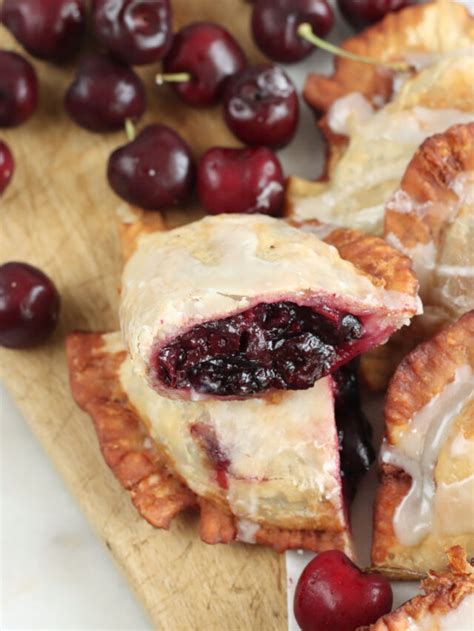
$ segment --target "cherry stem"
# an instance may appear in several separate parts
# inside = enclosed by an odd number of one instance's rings
[[[190,81],[192,77],[190,73],[186,72],[182,72],[178,73],[158,73],[155,78],[156,84],[158,85],[162,85],[165,83],[181,83]]]
[[[381,61],[374,58],[356,54],[340,47],[334,45],[322,39],[315,34],[310,23],[303,23],[298,26],[297,32],[299,36],[316,46],[321,48],[337,56],[344,57],[351,60],[374,65],[381,65],[396,71],[405,72],[410,70],[411,66],[405,62],[391,62]]]
[[[135,126],[133,122],[129,117],[125,121],[125,131],[128,138],[130,142],[134,140],[136,136],[136,130]]]

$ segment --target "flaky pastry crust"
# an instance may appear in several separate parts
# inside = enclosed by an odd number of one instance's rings
[[[431,571],[426,579],[422,581],[421,586],[425,594],[413,598],[394,611],[384,616],[371,626],[365,627],[363,631],[406,631],[412,628],[429,628],[423,625],[423,619],[433,621],[444,616],[457,609],[466,596],[474,593],[474,570],[471,564],[467,562],[464,549],[460,546],[454,546],[447,551],[449,565],[447,571],[443,573]],[[415,627],[418,622],[420,626]]]
[[[229,543],[238,538],[238,528],[235,517],[221,505],[217,506],[204,498],[198,498],[186,485],[177,472],[173,463],[151,437],[145,424],[130,401],[120,382],[119,372],[126,355],[124,351],[107,348],[106,338],[100,333],[74,332],[67,337],[67,353],[72,394],[77,404],[91,416],[104,459],[123,487],[130,492],[132,501],[140,514],[156,528],[168,528],[173,518],[186,509],[196,506],[200,511],[199,532],[202,540],[208,544]],[[336,548],[352,555],[350,536],[347,531],[329,532],[310,530],[284,530],[262,525],[255,534],[255,543],[269,546],[280,552],[293,548],[317,551]]]
[[[389,445],[397,444],[398,439],[408,428],[413,415],[422,409],[454,379],[457,369],[469,365],[474,371],[474,310],[441,331],[430,340],[421,344],[402,360],[391,381],[387,393],[385,407],[385,437]],[[461,541],[470,554],[474,553],[474,541],[472,535],[445,535],[430,533],[419,545],[408,547],[401,544],[395,535],[393,522],[396,510],[411,488],[412,481],[410,475],[398,467],[382,462],[380,469],[380,482],[376,498],[373,523],[372,562],[375,568],[394,579],[409,580],[423,576],[431,567],[438,571],[443,570],[443,549]],[[474,435],[474,402],[470,401],[459,418],[460,429],[468,439]],[[445,458],[445,470],[451,467]]]

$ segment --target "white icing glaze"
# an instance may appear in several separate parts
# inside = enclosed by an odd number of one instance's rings
[[[130,359],[125,359],[120,370],[121,383],[130,400],[149,427],[151,436],[166,452],[191,489],[201,496],[227,500],[233,513],[240,521],[240,540],[250,540],[259,522],[266,522],[282,528],[291,527],[291,519],[310,528],[327,528],[318,520],[326,519],[330,511],[336,529],[345,527],[339,467],[339,456],[333,404],[332,379],[328,377],[320,380],[310,390],[281,393],[268,400],[252,399],[245,401],[209,401],[197,403],[172,400],[158,395],[135,373]],[[226,490],[220,486],[213,467],[199,442],[189,430],[197,424],[204,426],[216,437],[220,451],[229,461]]]
[[[474,474],[460,481],[449,484],[441,483],[437,485],[435,499],[435,510],[437,521],[437,528],[443,533],[454,535],[474,532]],[[474,458],[474,444],[471,442],[471,458]]]
[[[155,232],[142,238],[140,246],[127,263],[123,275],[120,313],[122,329],[134,366],[140,375],[147,376],[152,350],[194,325],[238,313],[263,301],[291,300],[303,305],[324,305],[328,300],[331,306],[362,316],[377,312],[382,318],[370,325],[383,337],[387,328],[399,328],[419,306],[419,299],[378,288],[350,263],[342,259],[336,249],[320,240],[314,235],[295,228],[280,220],[261,215],[238,215],[224,214],[204,219],[168,232]],[[173,392],[172,396],[184,396]]]
[[[383,462],[394,465],[406,471],[412,478],[411,488],[395,511],[393,524],[396,536],[402,545],[411,546],[418,545],[433,527],[434,500],[436,489],[434,470],[438,460],[439,454],[453,422],[466,404],[473,396],[474,376],[470,366],[464,366],[457,369],[454,379],[424,407],[413,415],[406,430],[394,446],[384,443],[380,456]]]
[[[446,613],[433,613],[427,612],[415,619],[410,616],[407,621],[406,631],[474,631],[474,594],[468,593],[462,600],[456,608],[451,610]]]
[[[369,101],[359,92],[352,92],[334,101],[327,114],[328,125],[334,133],[345,135],[349,135],[352,129],[368,120],[374,114],[374,109]]]
[[[256,535],[260,527],[259,524],[246,519],[239,519],[237,522],[237,540],[243,542],[252,544],[256,543]]]

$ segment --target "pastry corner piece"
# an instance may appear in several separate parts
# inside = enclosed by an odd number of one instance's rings
[[[385,407],[385,436],[380,455],[380,482],[375,504],[372,561],[374,568],[393,578],[410,579],[423,576],[430,570],[443,571],[445,567],[445,548],[461,544],[469,557],[474,556],[474,312],[471,311],[416,348],[401,362],[389,385]]]
[[[91,416],[105,461],[124,488],[130,492],[132,501],[141,515],[155,527],[168,528],[172,519],[185,509],[194,507],[200,510],[199,532],[203,541],[214,544],[238,541],[267,545],[280,552],[293,548],[319,551],[336,548],[352,556],[352,545],[343,496],[338,441],[334,416],[334,399],[335,385],[330,377],[320,380],[312,389],[302,392],[278,394],[268,400],[191,402],[174,401],[160,396],[135,374],[119,333],[106,334],[75,332],[67,337],[67,353],[72,394],[78,405]]]
[[[157,231],[140,238],[139,246],[126,263],[123,274],[120,315],[123,335],[135,369],[158,393],[175,399],[190,400],[209,398],[241,399],[286,390],[304,390],[372,346],[382,343],[397,329],[406,324],[420,308],[416,280],[410,269],[409,260],[381,240],[367,238],[354,231],[333,231],[326,241],[277,219],[261,215],[221,215],[206,218],[167,232]]]
[[[364,631],[469,631],[474,627],[474,568],[466,559],[466,555],[462,546],[454,546],[447,550],[448,569],[444,572],[429,571],[427,578],[421,582],[421,586],[424,594],[413,598],[394,611],[378,620],[375,624],[364,628]]]

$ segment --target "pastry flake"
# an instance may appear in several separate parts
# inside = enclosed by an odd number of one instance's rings
[[[424,575],[430,568],[443,572],[445,564],[444,548],[461,543],[470,557],[474,555],[474,388],[474,310],[444,329],[429,341],[418,346],[399,365],[389,385],[385,408],[385,437],[381,452],[380,481],[375,507],[372,561],[375,568],[394,578],[407,579]]]
[[[122,279],[121,319],[123,332],[135,370],[161,394],[173,398],[229,397],[240,398],[281,389],[304,389],[369,347],[384,342],[394,330],[407,323],[419,308],[415,280],[406,263],[407,259],[381,242],[365,242],[355,233],[334,233],[335,244],[365,261],[359,269],[327,243],[280,220],[260,215],[220,215],[207,218],[168,232],[156,232],[140,237],[139,247],[127,262]],[[363,248],[371,246],[379,248],[380,259],[374,264]]]
[[[139,513],[157,528],[167,528],[175,515],[191,506],[200,508],[200,536],[206,543],[227,543],[235,540],[268,545],[281,552],[292,547],[318,551],[337,547],[352,555],[352,547],[342,495],[337,437],[334,421],[333,388],[331,377],[323,379],[311,390],[294,393],[280,393],[274,401],[252,400],[248,402],[179,402],[160,397],[134,374],[119,334],[77,333],[68,336],[67,349],[72,393],[77,403],[92,417],[104,459],[131,497]],[[272,436],[281,433],[279,451],[269,450],[268,431]]]
[[[427,578],[421,584],[424,594],[413,598],[391,613],[384,616],[374,624],[365,628],[365,631],[428,631],[458,631],[472,629],[474,622],[474,570],[471,564],[466,561],[465,552],[461,546],[454,546],[447,551],[449,565],[447,570],[442,573],[430,571]]]

